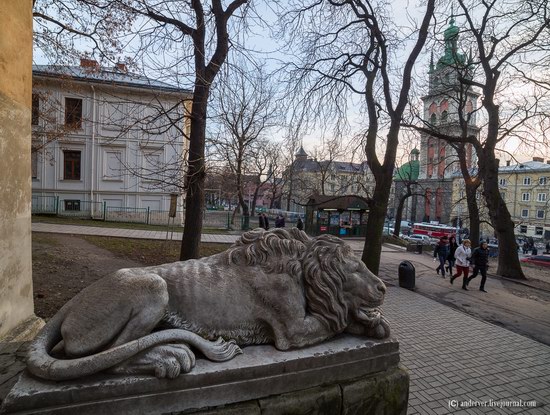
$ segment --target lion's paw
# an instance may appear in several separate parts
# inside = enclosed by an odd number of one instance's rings
[[[186,344],[169,344],[156,346],[129,359],[125,362],[112,369],[113,372],[127,374],[148,374],[153,375],[158,378],[176,378],[182,373],[188,373],[195,365],[195,356]]]
[[[379,324],[372,328],[368,328],[367,331],[367,336],[370,337],[378,339],[383,339],[389,337],[391,332],[389,324],[387,320],[382,316],[380,318]]]

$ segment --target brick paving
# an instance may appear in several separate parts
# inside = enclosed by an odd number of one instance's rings
[[[495,325],[474,318],[413,292],[390,286],[383,310],[390,322],[394,335],[399,339],[402,363],[408,370],[411,377],[408,415],[421,414],[444,414],[448,413],[467,414],[489,413],[493,414],[550,414],[550,347]],[[453,408],[449,406],[455,402],[520,401],[536,401],[538,406],[534,408],[501,408],[491,407]]]
[[[433,415],[450,413],[463,414],[550,414],[550,347],[501,327],[482,321],[414,292],[395,287],[389,287],[383,310],[391,325],[394,335],[399,339],[402,363],[411,376],[408,415],[423,414]],[[22,369],[21,352],[23,345],[0,344],[0,401],[13,383],[15,374]],[[125,237],[129,230],[41,224],[33,224],[33,231],[62,233],[103,235]],[[520,400],[524,402],[536,401],[538,407],[453,407],[453,405],[484,403],[488,405],[507,401],[517,405]],[[233,235],[203,235],[204,240],[229,243],[238,237]],[[139,237],[157,239],[163,239],[167,236],[164,232],[140,231]],[[382,270],[381,275],[390,271]]]

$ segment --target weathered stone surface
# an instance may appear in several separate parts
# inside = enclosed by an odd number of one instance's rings
[[[271,396],[313,388],[318,386],[344,383],[349,380],[387,371],[397,366],[399,361],[398,343],[395,339],[371,340],[347,335],[343,335],[322,344],[292,351],[281,352],[270,346],[254,346],[245,348],[243,354],[230,361],[215,363],[205,360],[198,360],[195,369],[190,373],[171,380],[159,379],[147,376],[123,376],[95,375],[75,381],[56,382],[40,380],[25,373],[5,400],[3,409],[7,414],[31,410],[38,413],[87,415],[100,413],[155,414],[173,413],[245,402]]]
[[[260,415],[261,413],[259,403],[255,401],[245,403],[229,405],[212,409],[213,410],[200,410],[191,412],[187,411],[175,413],[171,413],[170,415],[186,415],[190,414],[203,415]]]
[[[400,368],[395,368],[383,377],[372,377],[357,381],[352,381],[342,385],[343,401],[343,415],[406,415],[407,411],[409,386],[409,377],[406,371]]]
[[[241,352],[238,345],[273,344],[278,350],[289,350],[318,344],[342,332],[378,339],[387,338],[390,334],[389,325],[380,312],[386,289],[382,281],[369,271],[361,260],[343,240],[327,234],[312,238],[296,228],[280,229],[269,230],[257,229],[246,232],[226,251],[209,257],[149,267],[122,269],[87,287],[74,297],[50,320],[29,347],[28,371],[40,378],[59,381],[75,379],[107,371],[119,373],[174,378],[193,369],[194,356],[189,346],[210,360],[218,362],[229,360]],[[64,340],[58,357],[52,357],[49,350],[61,336]],[[63,354],[80,357],[70,359],[58,358]],[[106,343],[118,346],[104,350]]]
[[[33,314],[31,251],[31,124],[32,56],[32,3],[27,1],[2,1],[0,16],[0,103],[0,186],[2,193],[0,200],[0,227],[2,234],[0,240],[0,340],[19,324]]]
[[[342,403],[340,389],[339,385],[321,387],[313,388],[304,391],[300,391],[281,395],[260,400],[261,415],[278,415],[282,414],[289,415],[332,415],[341,413],[341,407]]]

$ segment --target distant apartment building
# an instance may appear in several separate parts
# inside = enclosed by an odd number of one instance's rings
[[[71,211],[91,210],[92,215],[104,206],[118,208],[145,208],[153,210],[169,210],[172,193],[181,193],[188,140],[189,125],[185,110],[190,104],[191,92],[162,82],[128,72],[125,65],[120,64],[112,68],[102,68],[94,60],[82,59],[80,66],[61,66],[39,65],[33,67],[32,124],[33,131],[32,174],[33,210],[41,211],[55,197],[58,210]]]
[[[512,165],[508,162],[506,166],[501,166],[498,173],[499,187],[503,199],[515,224],[515,232],[517,236],[550,239],[550,159],[545,163],[543,158],[534,157],[532,161],[525,162]],[[454,179],[453,194],[453,216],[464,219],[467,227],[467,210],[464,186],[464,179],[458,174]],[[489,224],[488,212],[483,198],[482,185],[478,191],[478,201],[482,222],[481,229],[483,236],[489,237],[493,236],[493,231]]]
[[[305,207],[312,195],[340,196],[351,195],[363,197],[368,199],[372,196],[375,185],[374,177],[368,166],[367,162],[357,163],[332,160],[317,160],[308,156],[302,146],[296,154],[294,161],[285,175],[286,179],[283,186],[281,203],[283,209],[294,212],[305,213]]]
[[[539,238],[550,239],[550,212],[549,208],[550,196],[550,159],[545,163],[543,158],[534,157],[532,161],[499,167],[499,186],[501,194],[506,203],[512,217],[516,225],[516,234]]]

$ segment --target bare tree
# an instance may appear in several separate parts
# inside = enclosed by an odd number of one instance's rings
[[[497,274],[520,279],[525,279],[519,260],[514,230],[515,224],[501,195],[498,182],[499,160],[497,156],[498,148],[514,137],[524,141],[535,131],[541,144],[548,125],[548,114],[547,110],[549,86],[548,72],[542,68],[550,62],[550,56],[547,42],[550,25],[550,10],[547,2],[543,0],[515,3],[500,1],[487,2],[475,0],[458,0],[461,14],[457,15],[466,21],[461,37],[473,50],[470,64],[471,76],[459,78],[460,83],[466,87],[478,88],[482,91],[481,108],[485,123],[480,136],[450,137],[443,134],[436,136],[458,144],[471,144],[477,153],[479,174],[491,221],[499,242],[499,256]]]
[[[274,88],[271,84],[265,71],[261,68],[248,69],[244,64],[240,64],[230,76],[225,78],[219,91],[219,107],[217,117],[222,128],[217,138],[212,141],[218,152],[228,164],[236,180],[235,186],[239,203],[244,219],[244,226],[247,227],[248,218],[250,214],[248,205],[243,194],[244,175],[257,174],[256,167],[265,170],[267,166],[261,164],[261,160],[257,159],[258,153],[266,142],[260,142],[270,128],[274,126],[277,119],[277,114]]]
[[[392,25],[392,14],[388,4],[367,0],[327,0],[297,5],[298,12],[287,15],[287,29],[300,43],[303,60],[294,72],[298,90],[307,91],[300,98],[300,103],[303,107],[315,109],[317,118],[336,119],[337,128],[341,127],[347,107],[349,92],[361,98],[366,108],[365,151],[368,162],[376,181],[367,224],[368,233],[365,242],[362,259],[371,271],[378,272],[382,245],[382,233],[387,211],[399,137],[401,120],[408,104],[413,67],[426,41],[436,0],[427,0],[420,24],[407,34],[398,35],[399,28]],[[405,63],[401,72],[392,78],[392,73],[396,66],[394,59],[405,45],[409,53],[399,59]],[[382,134],[386,135],[383,160],[378,157],[377,149]],[[406,46],[403,38],[413,39]]]

